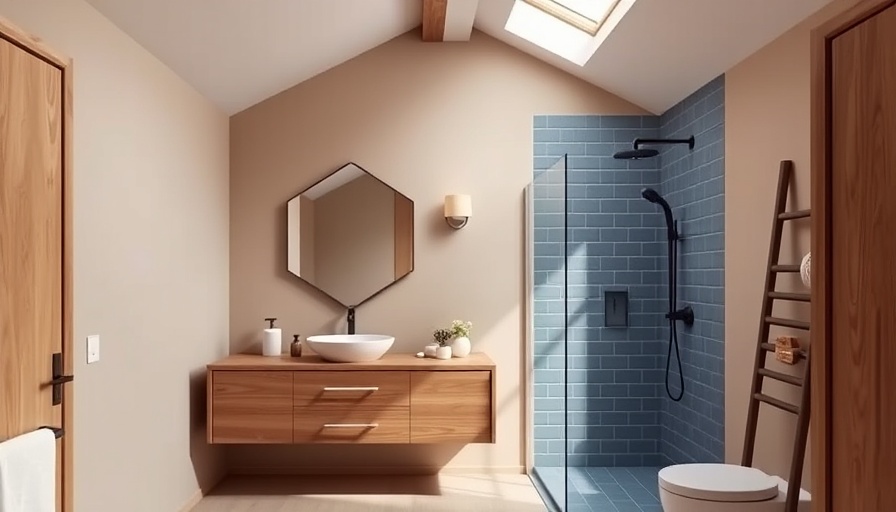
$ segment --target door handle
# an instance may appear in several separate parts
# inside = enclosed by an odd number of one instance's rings
[[[63,375],[55,378],[49,382],[52,385],[61,385],[66,383],[71,382],[74,380],[74,376],[69,375],[67,376]]]
[[[62,353],[54,353],[52,356],[52,379],[49,383],[52,387],[52,405],[60,405],[63,401],[63,388],[64,384],[74,381],[74,375],[64,375],[63,360]]]

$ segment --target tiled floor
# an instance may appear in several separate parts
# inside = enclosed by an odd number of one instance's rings
[[[658,492],[657,475],[660,468],[654,467],[634,467],[630,468],[618,467],[600,468],[584,467],[571,467],[568,474],[569,482],[566,508],[560,508],[566,512],[662,512]],[[535,476],[557,504],[563,507],[564,473],[563,468],[535,468]]]

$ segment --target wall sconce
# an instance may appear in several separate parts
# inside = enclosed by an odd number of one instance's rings
[[[465,226],[472,215],[472,203],[471,196],[467,195],[446,195],[444,205],[444,215],[447,224],[454,229],[459,229]]]

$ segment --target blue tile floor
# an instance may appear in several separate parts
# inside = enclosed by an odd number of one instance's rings
[[[660,467],[571,467],[568,472],[569,486],[565,485],[563,468],[550,467],[548,468],[535,468],[533,477],[540,492],[549,494],[551,499],[565,512],[662,512],[658,490],[657,475]],[[564,506],[563,494],[566,488],[567,494],[566,506]]]

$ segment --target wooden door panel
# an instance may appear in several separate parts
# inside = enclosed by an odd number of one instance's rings
[[[43,385],[51,379],[51,356],[62,349],[62,295],[61,94],[61,71],[5,41],[0,39],[0,280],[3,284],[0,294],[0,392],[4,406],[0,409],[0,439],[6,439],[33,429],[43,424],[61,425],[61,409],[52,405],[51,390]]]
[[[52,389],[45,384],[52,378],[51,355],[63,351],[63,235],[62,70],[0,38],[0,441],[28,432],[43,425],[62,426],[62,407],[52,405]],[[57,509],[62,511],[63,455],[61,442],[57,447]]]
[[[834,39],[831,48],[831,280],[831,363],[831,511],[890,511],[896,502],[896,486],[892,485],[896,469],[896,370],[896,211],[896,40],[896,7],[891,7]]]

